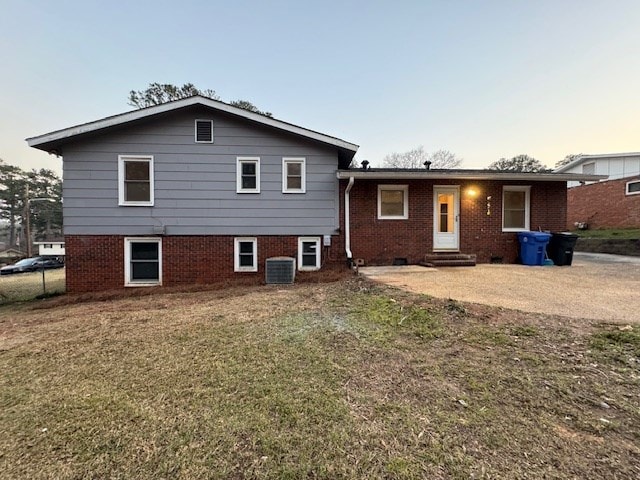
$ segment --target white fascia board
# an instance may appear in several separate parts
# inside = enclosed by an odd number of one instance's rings
[[[594,160],[606,158],[612,158],[610,159],[619,158],[636,157],[640,157],[640,152],[629,152],[625,153],[620,153],[598,154],[590,154],[580,155],[573,160],[573,161],[554,170],[554,173],[562,173],[586,161],[590,160]]]
[[[499,180],[510,181],[514,180],[543,181],[597,181],[605,179],[609,177],[605,175],[571,174],[545,173],[508,173],[502,172],[498,173],[488,172],[435,172],[431,171],[419,172],[412,171],[410,172],[377,172],[346,170],[341,170],[337,172],[337,179],[348,179],[352,177],[358,179],[389,180],[418,180],[423,179],[442,180],[446,179],[459,180]]]
[[[262,124],[354,152],[358,150],[359,146],[346,141],[275,119],[218,101],[199,96],[194,96],[113,116],[65,129],[26,139],[29,146],[34,147],[79,135],[123,124],[159,114],[194,105],[201,105],[238,116]]]

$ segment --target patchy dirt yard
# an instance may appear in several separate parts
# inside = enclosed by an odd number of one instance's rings
[[[583,255],[576,257],[571,267],[535,267],[519,265],[499,265],[483,264],[468,268],[426,268],[417,266],[397,267],[370,267],[361,269],[362,273],[377,281],[402,288],[415,293],[421,293],[440,298],[450,298],[455,300],[576,318],[587,318],[596,320],[640,323],[640,259],[635,263],[624,263],[609,261],[600,261]]]
[[[356,278],[330,284],[240,288],[190,293],[170,293],[65,305],[62,298],[0,308],[0,467],[2,478],[464,478],[622,478],[640,477],[640,327],[542,315],[434,299]]]

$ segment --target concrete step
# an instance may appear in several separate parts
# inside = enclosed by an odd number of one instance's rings
[[[420,262],[420,265],[433,268],[436,267],[471,267],[476,265],[476,262],[473,260],[433,260],[429,262]]]
[[[472,254],[454,253],[433,253],[425,255],[424,261],[420,263],[421,265],[431,267],[476,266],[476,255]]]
[[[444,253],[438,253],[426,254],[424,258],[424,262],[452,260],[467,260],[475,262],[476,260],[476,254],[452,253]]]

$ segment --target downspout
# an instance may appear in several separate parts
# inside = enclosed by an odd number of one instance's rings
[[[352,255],[350,237],[350,214],[349,197],[350,191],[354,183],[355,179],[353,176],[349,178],[348,184],[345,190],[344,208],[345,220],[345,250],[348,262],[350,267],[352,264]]]

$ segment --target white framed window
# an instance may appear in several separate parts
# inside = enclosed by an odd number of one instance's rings
[[[282,174],[282,193],[305,193],[306,189],[306,158],[283,157]]]
[[[154,179],[153,156],[131,155],[118,155],[118,162],[119,200],[119,206],[153,206],[154,202]]]
[[[378,185],[378,219],[408,219],[408,185]]]
[[[154,237],[130,237],[124,239],[125,257],[125,286],[156,286],[162,284],[162,242],[160,238]]]
[[[257,272],[258,268],[257,263],[257,239],[254,237],[243,237],[234,239],[234,272]]]
[[[320,269],[321,263],[321,248],[320,237],[298,237],[298,270],[303,271],[311,271]]]
[[[530,186],[503,186],[502,213],[502,232],[517,232],[530,230]]]
[[[237,157],[237,193],[260,193],[260,157]]]
[[[636,195],[640,194],[640,180],[633,180],[635,181],[630,181],[626,183],[626,195]]]
[[[213,121],[211,120],[195,119],[195,143],[213,143]]]

